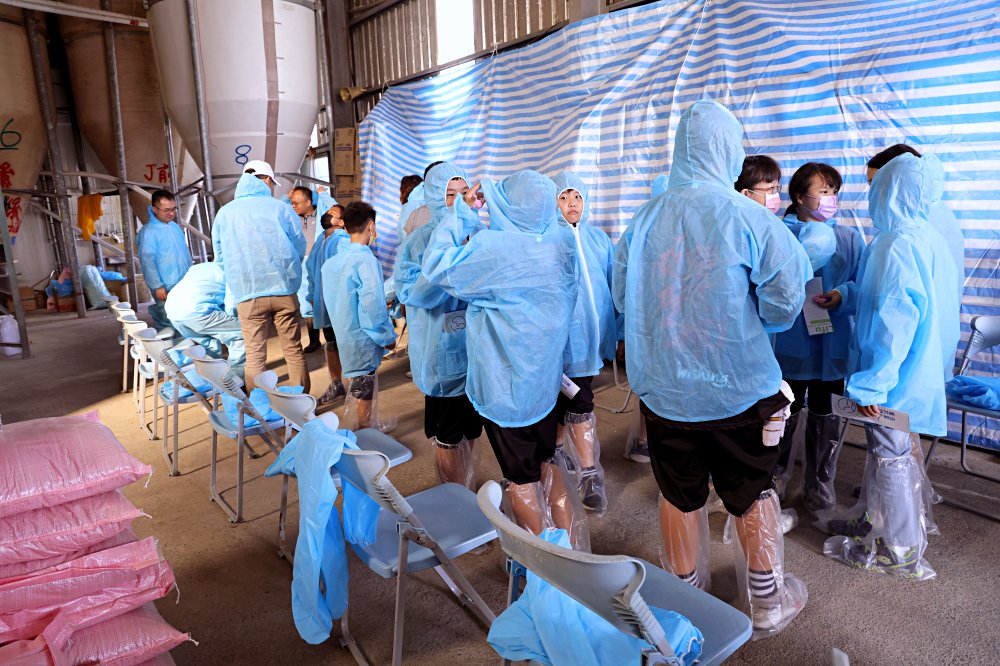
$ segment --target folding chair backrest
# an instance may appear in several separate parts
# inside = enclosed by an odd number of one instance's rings
[[[970,321],[971,332],[968,344],[962,358],[961,366],[958,374],[964,374],[973,358],[981,352],[1000,344],[1000,316],[976,316]]]
[[[263,389],[268,389],[275,390],[277,386],[278,376],[276,372],[272,370],[268,370],[259,374],[255,377],[253,379],[255,387],[259,387]]]
[[[310,420],[315,417],[315,411],[317,404],[317,399],[308,394],[289,394],[261,386],[255,381],[255,385],[267,394],[271,408],[285,420],[300,429]]]
[[[246,396],[240,387],[239,381],[232,373],[228,362],[222,359],[205,358],[193,358],[197,373],[221,393],[228,395],[236,400],[243,401]]]
[[[364,492],[382,507],[399,515],[405,519],[412,515],[413,509],[386,476],[390,466],[389,458],[380,452],[345,449],[337,466],[342,478]]]
[[[133,317],[131,319],[127,318],[123,318],[122,323],[128,335],[134,338],[138,331],[149,328],[146,323]]]
[[[109,306],[109,309],[116,314],[117,314],[123,311],[132,311],[132,307],[130,303],[126,302],[118,302]]]
[[[160,362],[161,353],[171,346],[167,342],[157,338],[157,334],[155,329],[147,328],[138,330],[134,333],[134,337],[138,339],[144,348],[148,356]]]
[[[666,644],[664,631],[638,592],[645,578],[645,568],[641,562],[628,556],[605,556],[578,552],[547,542],[516,525],[498,509],[503,494],[500,485],[490,480],[479,490],[477,498],[480,509],[496,529],[503,549],[507,554],[546,581],[600,616],[625,634],[645,640],[657,648],[666,656],[674,656],[671,648]]]

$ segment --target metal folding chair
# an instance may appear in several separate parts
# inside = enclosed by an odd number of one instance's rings
[[[616,414],[623,413],[628,411],[628,406],[633,395],[633,390],[627,379],[623,382],[620,381],[617,359],[612,359],[614,384],[603,387],[594,392],[596,394],[614,387],[622,391],[627,391],[625,399],[620,407],[613,407],[595,403],[595,407],[601,408]]]
[[[976,316],[970,321],[971,333],[960,364],[958,375],[964,375],[970,367],[975,356],[1000,344],[1000,316]],[[971,414],[1000,420],[1000,411],[984,409],[948,397],[947,403],[948,409],[959,411],[961,416],[960,463],[963,471],[973,476],[1000,484],[1000,478],[972,469],[968,459],[968,436],[967,415]],[[1000,514],[982,510],[963,502],[945,497],[945,503],[993,520],[1000,521]],[[925,458],[925,470],[929,468],[940,438],[934,437]]]
[[[488,481],[478,492],[479,509],[496,529],[503,549],[513,562],[508,604],[517,599],[525,567],[584,606],[596,613],[620,631],[649,643],[641,655],[641,664],[677,664],[677,658],[665,637],[665,632],[650,610],[649,605],[681,613],[703,632],[704,642],[698,663],[704,666],[722,663],[751,637],[752,625],[750,618],[728,604],[641,559],[620,555],[613,556],[597,555],[570,550],[545,541],[514,524],[498,509],[503,492],[496,482]]]
[[[463,486],[453,483],[442,484],[404,498],[386,476],[389,469],[389,460],[385,455],[372,451],[345,450],[337,467],[343,479],[363,491],[384,509],[379,513],[376,540],[370,545],[351,545],[355,553],[372,571],[384,578],[396,578],[396,596],[393,647],[393,665],[397,666],[401,663],[404,628],[404,608],[406,583],[409,575],[431,568],[439,575],[462,605],[488,628],[496,617],[452,560],[497,538],[496,532],[477,507],[475,494]],[[354,654],[361,651],[342,623],[345,642]]]
[[[126,316],[130,315],[134,317],[135,313],[130,304],[126,302],[120,302],[108,306],[111,312],[122,325],[122,329],[117,341],[123,349],[122,380],[122,393],[128,392],[128,366],[129,350],[128,339],[122,319]]]
[[[212,384],[217,393],[214,403],[215,409],[207,416],[212,429],[212,457],[210,479],[210,496],[228,516],[231,523],[238,523],[243,521],[244,489],[244,459],[246,454],[253,458],[261,457],[249,445],[246,440],[249,436],[260,436],[273,454],[278,455],[283,442],[276,434],[272,426],[280,426],[282,422],[278,420],[268,423],[252,404],[242,389],[242,382],[233,374],[227,361],[208,357],[203,347],[196,345],[183,352],[192,359],[199,375]],[[218,438],[220,434],[224,437],[235,441],[237,446],[237,505],[235,509],[227,502],[217,487],[217,462]],[[228,395],[237,400],[238,423],[233,424],[219,405],[219,394]],[[246,415],[258,420],[258,425],[245,428],[244,419]]]
[[[169,390],[165,390],[165,383],[159,387],[159,397],[163,405],[163,426],[162,453],[168,467],[168,475],[179,476],[179,405],[199,403],[206,416],[215,410],[211,400],[217,392],[209,390],[207,395],[197,388],[202,382],[193,365],[182,368],[168,352],[181,350],[195,346],[191,342],[186,340],[173,346],[169,343],[156,337],[156,331],[148,328],[137,331],[135,337],[140,341],[153,364],[157,375],[161,367],[165,374],[164,380],[169,380],[174,384]],[[168,411],[172,407],[172,433],[168,421]],[[180,396],[181,386],[192,393],[188,396]],[[158,412],[154,407],[154,422],[158,420]],[[172,452],[169,444],[173,440]]]
[[[255,387],[260,388],[267,393],[272,409],[283,417],[286,425],[285,444],[289,441],[292,430],[301,430],[305,423],[315,418],[316,399],[308,394],[289,394],[278,391],[276,387],[278,377],[274,371],[265,371],[254,378]],[[356,432],[357,444],[363,450],[380,452],[388,458],[391,468],[412,458],[412,451],[392,438],[376,429],[365,429]],[[283,475],[282,492],[279,512],[278,555],[293,562],[293,553],[286,539],[286,527],[289,483],[290,475]],[[334,472],[333,477],[339,488],[341,481],[338,473]]]

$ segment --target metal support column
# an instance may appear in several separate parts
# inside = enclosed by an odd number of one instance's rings
[[[215,209],[215,199],[211,193],[214,189],[210,156],[207,108],[205,99],[202,55],[199,35],[195,0],[186,0],[188,19],[188,25],[192,59],[200,146],[203,164],[202,168],[205,197],[208,219],[214,219]]]
[[[326,123],[329,172],[329,179],[334,182],[335,174],[335,161],[333,99],[335,95],[330,67],[332,51],[327,33],[326,18],[326,10],[323,1],[317,4],[317,36],[320,46],[318,53],[320,57],[320,86]]]
[[[5,208],[2,204],[4,197],[2,190],[0,190],[0,242],[2,246],[6,277],[13,304],[14,315],[18,326],[22,359],[31,358],[25,315],[18,286],[15,262],[8,227],[8,221]]]
[[[325,4],[326,24],[326,34],[330,50],[327,60],[328,64],[332,102],[333,125],[332,134],[337,127],[351,128],[355,126],[354,102],[344,102],[333,92],[352,85],[350,40],[348,28],[349,24],[345,0],[322,0]]]
[[[117,186],[121,208],[126,270],[130,303],[135,307],[139,302],[134,259],[134,239],[135,221],[128,197],[127,178],[124,132],[120,101],[120,92],[114,31],[111,23],[104,23],[103,28],[109,96],[115,141],[117,168]],[[102,11],[111,11],[110,0],[101,0]]]
[[[25,11],[25,21],[34,74],[43,120],[46,127],[48,146],[49,165],[52,172],[60,220],[61,234],[64,240],[73,282],[74,298],[79,318],[86,318],[86,305],[82,289],[79,260],[72,225],[72,218],[69,205],[69,199],[63,173],[63,164],[57,128],[58,120],[47,82],[45,63],[42,54],[45,47],[39,28],[37,14],[33,12]]]
[[[64,90],[70,111],[70,118],[78,171],[87,172],[83,138],[77,119],[77,110],[72,92],[72,86],[66,85]],[[101,245],[95,241],[91,241],[97,267],[102,271],[106,269],[105,261]],[[90,178],[81,176],[80,181],[83,194],[91,194]],[[64,70],[63,75],[65,81],[70,81],[68,71]]]

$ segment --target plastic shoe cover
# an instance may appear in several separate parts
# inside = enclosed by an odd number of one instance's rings
[[[798,516],[795,509],[782,509],[779,518],[780,527],[783,535],[787,534],[798,525]],[[731,544],[733,540],[733,536],[735,528],[735,518],[730,514],[727,519],[723,533],[723,544]]]
[[[384,433],[390,432],[398,425],[395,417],[380,416],[378,408],[378,378],[376,374],[350,378],[346,396],[344,416],[341,422],[343,429],[356,430],[368,428],[375,428]]]
[[[833,415],[817,415],[809,412],[806,422],[805,461],[803,478],[804,490],[803,504],[813,512],[832,509],[836,506],[836,494],[834,486],[837,462],[842,446],[840,435],[842,424],[840,417]]]
[[[346,390],[344,386],[341,382],[331,382],[323,395],[319,398],[318,403],[320,405],[332,403],[338,398],[346,395]]]
[[[471,442],[463,437],[459,444],[445,444],[435,437],[432,441],[434,445],[435,461],[439,478],[442,483],[455,483],[465,486],[474,492],[476,489],[476,480],[475,467]]]
[[[822,552],[827,556],[859,569],[891,575],[902,578],[916,580],[929,580],[936,577],[936,573],[922,556],[917,549],[911,548],[887,546],[878,538],[870,544],[843,536],[834,536],[825,541]]]
[[[926,580],[937,575],[923,557],[927,546],[926,518],[924,511],[924,495],[923,476],[911,452],[907,451],[903,456],[885,459],[869,452],[861,496],[867,507],[864,520],[855,522],[872,526],[866,534],[853,538],[849,536],[838,536],[828,539],[824,545],[824,554],[855,567],[911,579]]]
[[[659,555],[662,568],[689,583],[707,592],[711,587],[711,575],[709,545],[708,512],[706,507],[686,513],[680,511],[661,496],[659,500],[660,526],[661,535]]]
[[[604,471],[600,463],[600,445],[597,435],[596,416],[592,413],[582,414],[567,412],[565,416],[567,445],[563,447],[567,454],[567,469],[573,468],[576,473],[576,486],[585,509],[601,515],[606,511],[608,502],[605,490]]]
[[[911,436],[911,450],[921,476],[924,490],[923,495],[927,535],[940,535],[940,530],[934,519],[933,512],[933,505],[941,503],[944,499],[934,490],[925,468],[925,459],[919,435],[914,432]]]
[[[780,503],[774,490],[764,492],[744,515],[736,519],[736,532],[734,560],[738,584],[740,604],[753,620],[754,629],[753,638],[758,639],[773,635],[785,628],[804,607],[809,596],[804,582],[784,572],[783,538]]]
[[[545,499],[541,481],[527,484],[517,484],[507,479],[503,479],[501,486],[504,492],[503,499],[503,511],[514,522],[521,527],[534,534],[539,535],[543,530],[555,528],[551,513]]]
[[[590,552],[590,540],[588,520],[578,492],[574,491],[575,487],[566,468],[566,455],[564,449],[558,448],[554,456],[542,464],[542,477],[541,482],[544,500],[548,507],[555,527],[565,529],[569,535],[573,549],[583,552]]]
[[[796,488],[791,484],[794,476],[794,467],[798,459],[803,455],[804,443],[804,425],[800,427],[800,422],[804,423],[805,419],[801,417],[806,410],[802,410],[791,415],[785,423],[785,432],[779,445],[781,452],[774,471],[775,488],[779,495],[779,499],[783,501],[792,496]]]
[[[635,463],[646,464],[650,464],[649,448],[645,420],[640,411],[636,410],[636,418],[631,425],[625,451],[625,458]]]

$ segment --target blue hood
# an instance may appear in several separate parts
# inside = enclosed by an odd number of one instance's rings
[[[582,224],[587,223],[590,217],[589,200],[589,193],[588,189],[577,175],[568,171],[562,171],[552,179],[556,186],[556,194],[558,202],[558,196],[567,190],[577,190],[583,199],[583,207],[580,222]]]
[[[454,178],[463,178],[468,184],[469,180],[466,171],[451,163],[445,162],[434,167],[428,172],[426,180],[422,183],[423,189],[423,200],[431,211],[432,221],[441,217],[448,209],[446,205],[446,195],[448,183]]]
[[[676,134],[672,165],[669,177],[669,188],[690,186],[695,183],[710,183],[732,188],[740,173],[746,155],[742,145],[743,131],[739,122],[731,112],[719,103],[709,100],[700,100],[692,105],[681,117]]]
[[[260,196],[273,197],[272,191],[264,181],[258,178],[253,174],[249,174],[243,173],[237,184],[235,192],[235,198],[251,196]]]
[[[537,172],[529,170],[521,170],[499,182],[484,178],[482,185],[486,202],[489,207],[491,229],[532,233],[542,233],[556,220],[556,187],[551,179]]]
[[[882,231],[891,231],[923,226],[927,223],[930,207],[942,197],[944,171],[938,159],[931,154],[920,158],[906,153],[895,158],[875,173],[869,193],[869,211],[875,227]]]

